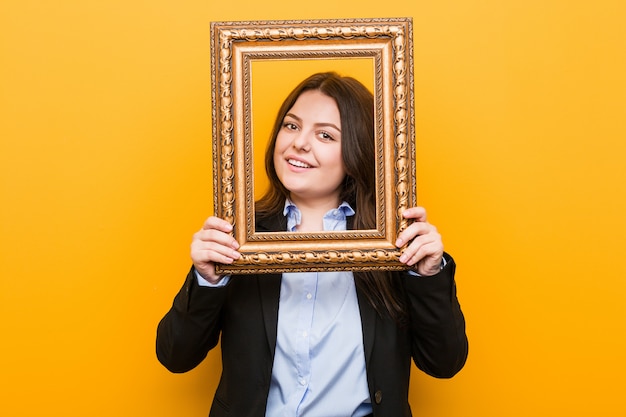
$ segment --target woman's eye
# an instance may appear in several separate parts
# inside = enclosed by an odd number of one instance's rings
[[[324,141],[334,141],[334,137],[328,133],[326,132],[320,132],[319,134],[320,138]]]
[[[296,130],[299,128],[293,123],[289,122],[285,122],[283,125],[283,127],[289,130]]]

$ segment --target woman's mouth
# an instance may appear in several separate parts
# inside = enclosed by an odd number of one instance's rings
[[[292,159],[288,159],[287,161],[290,165],[301,168],[312,168],[310,165],[304,162],[298,160]]]

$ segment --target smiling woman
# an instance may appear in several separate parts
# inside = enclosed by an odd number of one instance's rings
[[[191,247],[192,268],[172,307],[158,326],[157,357],[169,370],[182,373],[195,367],[221,339],[223,374],[209,415],[275,415],[410,416],[408,389],[411,360],[427,374],[450,378],[464,366],[468,351],[464,319],[454,291],[454,260],[444,252],[440,234],[427,222],[425,209],[416,207],[403,211],[402,216],[415,222],[397,236],[396,246],[409,245],[399,260],[406,270],[328,270],[269,273],[225,274],[217,270],[216,264],[232,264],[242,257],[239,243],[230,233],[234,227],[224,219],[212,215],[194,236]],[[275,121],[264,161],[271,185],[255,206],[255,232],[332,233],[358,229],[368,230],[376,227],[376,182],[374,126],[374,97],[360,81],[328,71],[308,76],[285,99]]]

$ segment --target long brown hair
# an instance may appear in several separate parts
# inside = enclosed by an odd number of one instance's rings
[[[256,203],[255,212],[259,218],[274,216],[282,212],[285,200],[289,197],[289,193],[277,176],[274,163],[274,154],[276,139],[281,128],[285,117],[301,94],[306,91],[317,90],[334,99],[338,107],[341,123],[341,150],[346,173],[341,189],[340,199],[349,203],[356,210],[352,228],[356,230],[376,229],[376,207],[375,200],[376,182],[374,128],[374,101],[372,93],[359,81],[351,77],[341,76],[334,72],[316,73],[302,81],[287,97],[279,109],[271,134],[265,156],[265,166],[270,185],[266,192]],[[391,273],[384,271],[354,272],[355,282],[379,314],[386,314],[401,323],[405,317],[404,304],[397,291],[398,286]]]

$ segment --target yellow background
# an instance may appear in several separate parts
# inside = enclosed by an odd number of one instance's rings
[[[191,235],[212,211],[209,21],[222,20],[294,19],[411,16],[414,22],[418,202],[426,206],[458,263],[457,287],[468,324],[470,355],[466,368],[452,380],[439,381],[414,371],[410,398],[416,417],[626,416],[626,268],[624,260],[626,217],[626,3],[621,0],[348,1],[320,0],[312,2],[258,1],[4,0],[0,8],[0,318],[0,416],[205,416],[219,375],[219,352],[213,351],[200,367],[184,375],[172,375],[159,365],[154,354],[155,327],[182,283],[190,263],[188,254]]]

